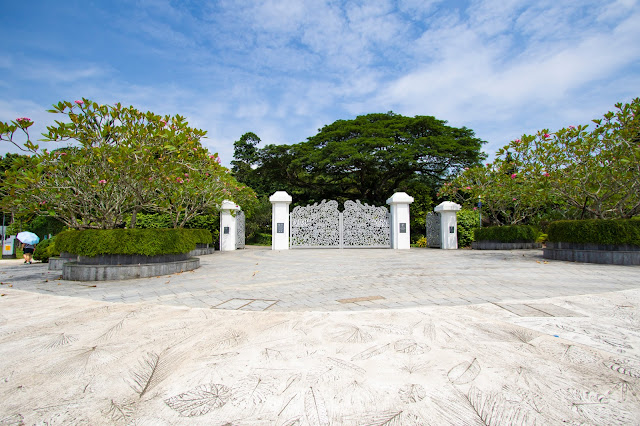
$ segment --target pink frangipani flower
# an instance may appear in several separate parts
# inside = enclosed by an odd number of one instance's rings
[[[77,100],[74,102],[78,105],[82,105],[84,102],[81,100]]]
[[[518,143],[522,142],[521,141],[520,139],[517,139],[513,142]]]
[[[518,199],[514,198],[511,200],[515,201]]]
[[[103,180],[99,180],[98,183],[102,184],[106,184],[107,182],[106,180],[102,179]]]
[[[547,172],[546,171],[543,175],[543,176],[548,177],[551,175]]]
[[[516,173],[510,175],[511,179],[515,179],[517,175]]]
[[[550,137],[550,134],[546,133],[542,136],[546,139]]]
[[[472,188],[469,186],[467,186],[466,189],[469,190]]]
[[[575,129],[576,127],[572,125],[568,126],[569,129]]]

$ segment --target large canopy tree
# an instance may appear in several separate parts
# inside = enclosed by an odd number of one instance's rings
[[[135,227],[136,212],[152,211],[170,214],[174,227],[182,226],[194,216],[217,208],[226,197],[244,205],[255,195],[243,185],[239,185],[226,169],[220,165],[217,154],[210,154],[199,142],[207,132],[189,127],[182,116],[162,116],[120,105],[100,105],[87,99],[72,102],[59,102],[50,112],[64,116],[67,120],[55,122],[44,135],[47,142],[71,141],[72,145],[52,150],[42,150],[29,139],[28,128],[32,122],[24,118],[8,123],[0,123],[0,138],[15,144],[14,135],[23,132],[28,137],[23,149],[33,154],[20,159],[6,175],[4,205],[23,213],[38,212],[53,216],[74,229],[97,228],[106,229],[123,226],[128,216],[133,216],[129,226]]]
[[[524,135],[497,151],[496,159],[485,167],[470,168],[453,180],[442,187],[441,194],[449,196],[454,196],[466,203],[475,204],[479,195],[483,198],[484,210],[495,224],[533,222],[545,209],[547,216],[571,219],[594,218],[630,218],[640,214],[640,97],[627,104],[618,103],[615,110],[605,113],[602,119],[595,119],[591,128],[587,125],[569,126],[552,133],[547,128],[534,135]]]
[[[245,134],[236,144],[234,168],[238,180],[248,183],[261,194],[265,195],[277,190],[287,190],[302,202],[312,202],[324,199],[356,199],[375,204],[383,204],[394,191],[419,187],[433,195],[444,180],[464,168],[478,164],[483,158],[480,148],[483,142],[475,136],[471,129],[447,126],[445,121],[429,116],[407,117],[390,112],[360,116],[352,120],[339,120],[320,129],[319,133],[304,142],[292,145],[268,145],[260,150],[256,146],[259,139],[253,134]]]

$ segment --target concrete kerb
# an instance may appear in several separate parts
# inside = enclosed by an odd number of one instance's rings
[[[80,264],[77,262],[67,262],[63,264],[63,279],[74,281],[103,281],[126,280],[139,278],[154,277],[173,274],[197,269],[200,265],[200,259],[194,257],[181,261],[157,263],[118,265],[92,265]]]

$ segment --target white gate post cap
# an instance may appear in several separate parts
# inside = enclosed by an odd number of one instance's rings
[[[224,200],[222,203],[221,208],[221,210],[240,210],[240,207],[233,202],[228,200]]]
[[[388,204],[411,204],[414,200],[415,199],[407,194],[408,193],[402,192],[396,192],[385,202]]]
[[[452,211],[457,211],[461,210],[462,206],[454,202],[449,201],[445,201],[440,204],[433,209],[437,212]]]
[[[270,196],[269,201],[272,203],[278,202],[282,202],[291,203],[292,201],[292,197],[285,191],[277,191],[272,195]]]

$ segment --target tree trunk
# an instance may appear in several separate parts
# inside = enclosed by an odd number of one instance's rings
[[[134,209],[132,214],[130,226],[130,229],[135,229],[136,222],[138,209]]]

